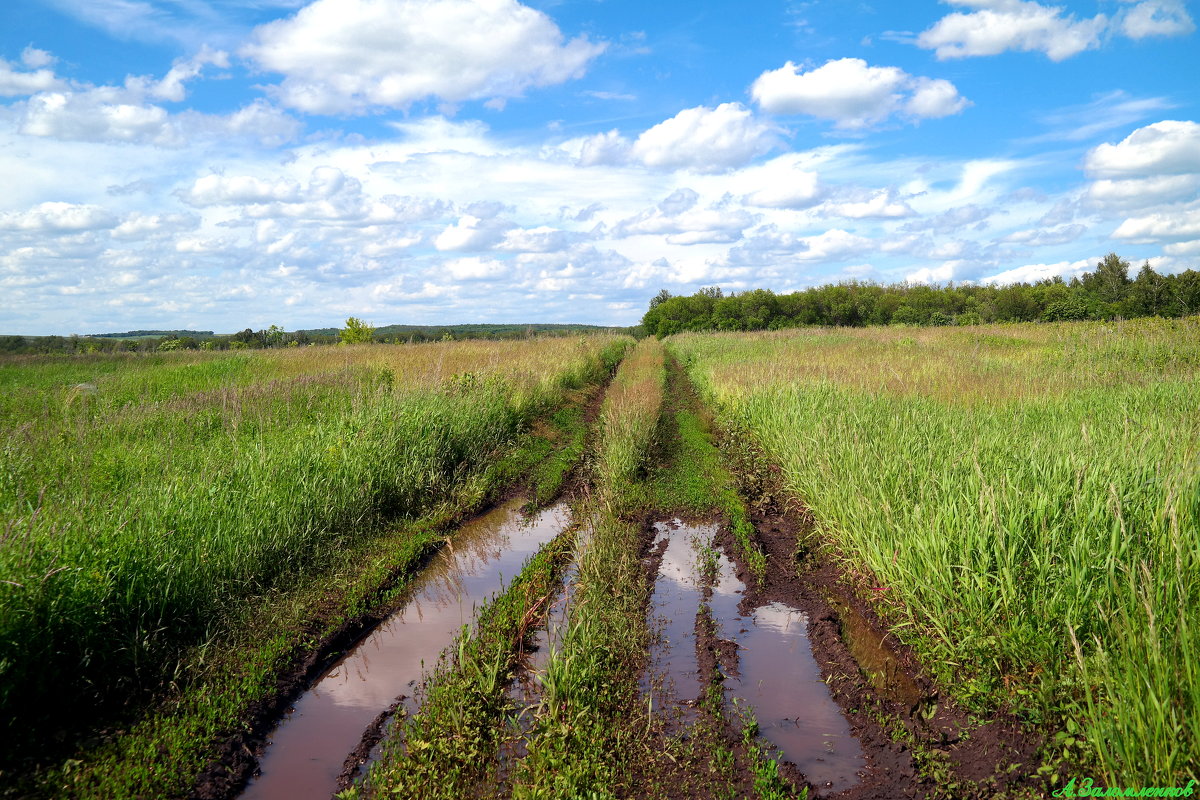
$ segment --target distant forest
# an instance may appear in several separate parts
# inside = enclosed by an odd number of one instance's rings
[[[252,349],[338,344],[340,328],[328,328],[291,331],[273,325],[266,329],[254,331],[251,327],[230,335],[215,335],[212,331],[162,330],[135,330],[122,333],[93,334],[86,336],[34,336],[0,335],[0,354],[30,354],[112,352],[155,352],[196,349],[209,350]],[[531,336],[569,336],[609,330],[628,332],[628,328],[616,329],[585,325],[540,323],[536,324],[472,324],[441,326],[391,325],[373,329],[371,340],[378,343],[401,343],[469,339],[513,339]]]
[[[661,337],[684,331],[744,331],[812,326],[921,325],[970,325],[995,322],[1093,320],[1151,316],[1176,317],[1200,313],[1200,272],[1191,269],[1174,275],[1161,275],[1145,263],[1134,279],[1129,277],[1130,263],[1111,253],[1092,271],[1066,282],[1060,276],[1030,284],[935,286],[901,284],[887,286],[871,283],[847,282],[783,294],[761,289],[725,295],[719,287],[706,288],[691,296],[673,296],[665,289],[652,299],[642,321],[646,334]]]

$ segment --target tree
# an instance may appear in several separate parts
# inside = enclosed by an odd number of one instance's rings
[[[342,343],[347,344],[369,343],[373,341],[375,329],[372,325],[356,317],[349,317],[346,321],[344,328],[339,330],[339,336]]]

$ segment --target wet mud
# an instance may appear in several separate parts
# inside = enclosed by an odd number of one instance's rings
[[[511,578],[517,575],[526,559],[570,525],[569,512],[561,503],[528,519],[520,513],[521,500],[514,499],[463,526],[413,583],[404,606],[335,663],[296,701],[269,737],[258,771],[240,796],[249,800],[301,800],[308,798],[327,800],[354,764],[346,756],[357,748],[361,755],[364,731],[382,733],[387,723],[386,709],[395,709],[399,696],[411,697],[424,672],[432,667],[463,627],[472,623],[476,608],[486,603]]]

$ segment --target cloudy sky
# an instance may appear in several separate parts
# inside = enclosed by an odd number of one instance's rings
[[[17,0],[0,11],[0,333],[59,334],[150,328],[319,327],[356,315],[379,324],[549,321],[631,325],[660,288],[683,294],[707,285],[785,291],[849,279],[889,282],[1007,281],[1076,274],[1110,251],[1168,272],[1200,266],[1200,57],[1194,10],[1181,0],[952,0],[717,3],[609,0]]]

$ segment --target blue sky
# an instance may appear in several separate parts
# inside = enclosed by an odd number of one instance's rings
[[[0,13],[0,333],[59,334],[146,328],[320,327],[357,315],[379,324],[548,321],[634,324],[659,288],[685,294],[707,285],[787,291],[835,281],[1001,282],[1080,273],[1110,251],[1167,272],[1200,267],[1200,58],[1193,8],[1181,0],[850,2],[827,0],[734,4],[465,0],[22,0]]]

